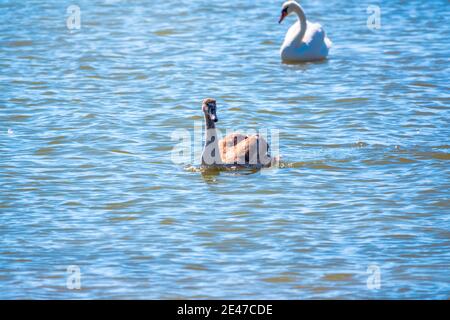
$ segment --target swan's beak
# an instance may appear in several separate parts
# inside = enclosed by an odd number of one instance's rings
[[[283,10],[281,13],[281,17],[280,15],[279,22],[278,21],[279,25],[285,18],[287,16],[287,12]]]

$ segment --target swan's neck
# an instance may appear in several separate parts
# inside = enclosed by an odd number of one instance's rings
[[[219,164],[221,161],[219,149],[218,137],[214,122],[208,117],[210,116],[205,115],[205,142],[202,154],[202,165],[210,165]]]
[[[293,7],[293,11],[297,14],[300,25],[300,31],[295,38],[295,41],[299,44],[301,44],[302,41],[306,31],[307,26],[307,22],[306,17],[304,11],[300,5],[296,3],[294,3],[290,5],[294,6]]]

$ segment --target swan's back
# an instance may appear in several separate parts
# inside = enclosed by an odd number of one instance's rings
[[[317,23],[313,23],[307,22],[307,28],[303,41],[307,44],[311,46],[317,46],[325,44],[329,49],[331,46],[331,42],[326,35],[326,34],[321,24]]]
[[[260,165],[266,165],[270,164],[269,146],[267,142],[263,137],[256,135],[246,136],[238,133],[234,133],[227,136],[219,142],[219,146],[222,162],[225,164],[244,164],[249,165],[253,164]]]

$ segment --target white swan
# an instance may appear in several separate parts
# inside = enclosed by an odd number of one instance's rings
[[[289,15],[294,12],[298,17],[298,21],[290,27],[286,35],[282,47],[281,45],[280,53],[282,60],[288,62],[297,62],[321,60],[325,59],[327,56],[332,43],[325,33],[325,32],[320,24],[307,21],[305,14],[301,6],[296,1],[288,1],[283,4],[279,24]]]

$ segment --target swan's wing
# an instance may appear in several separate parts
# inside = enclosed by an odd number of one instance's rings
[[[332,47],[332,42],[325,34],[325,43],[328,49]]]
[[[269,147],[266,140],[258,135],[252,135],[250,136],[245,136],[245,139],[236,144],[235,145],[233,140],[230,148],[228,145],[225,152],[221,154],[223,162],[227,164],[255,164],[263,162],[264,163],[270,162],[270,157],[268,153]],[[221,145],[225,143],[223,138]],[[242,136],[244,135],[237,134],[237,136]],[[232,133],[231,137],[234,138]]]
[[[290,60],[295,61],[310,61],[324,59],[328,55],[328,51],[331,46],[331,41],[327,38],[324,30],[320,24],[307,21],[307,28],[304,36],[302,40],[302,44],[298,47],[294,46],[290,46],[291,43],[286,42],[289,35],[295,38],[296,35],[300,27],[299,23],[294,24],[286,36],[285,42],[280,51],[282,59],[288,61]],[[291,29],[296,34],[290,35]]]
[[[226,135],[224,138],[219,141],[219,149],[221,157],[223,162],[230,162],[232,158],[233,159],[235,158],[236,146],[248,137],[244,135],[239,133],[233,133]]]
[[[325,43],[329,49],[331,47],[332,43],[328,38],[321,24],[307,21],[307,28],[304,36],[302,42],[309,46],[313,46],[319,44]],[[286,34],[284,42],[285,45],[292,43],[292,42],[300,31],[300,24],[298,21],[291,26]]]
[[[318,23],[310,23],[308,26],[307,33],[304,38],[306,43],[310,50],[315,51],[320,55],[328,55],[328,49],[331,48],[332,44],[331,40],[326,36],[326,33],[322,26]]]
[[[307,27],[306,32],[303,38],[303,42],[309,45],[313,45],[316,43],[323,43],[325,36],[325,32],[322,27],[319,23],[312,23],[308,21],[307,22]]]
[[[246,156],[249,160],[250,164],[260,163],[266,164],[270,163],[271,159],[269,153],[269,146],[266,140],[262,136],[258,135],[253,135],[248,137],[247,142],[248,140],[248,148]]]
[[[223,149],[224,151],[221,155],[223,162],[229,164],[237,164],[235,163],[243,164],[245,163],[246,155],[248,151],[248,144],[247,140],[244,140],[235,145],[231,145],[231,147],[226,147],[226,149]]]
[[[238,133],[235,133],[237,132],[226,135],[221,141],[220,139],[220,144],[226,145],[227,146],[231,146],[236,145],[247,138],[247,136],[242,134]]]

